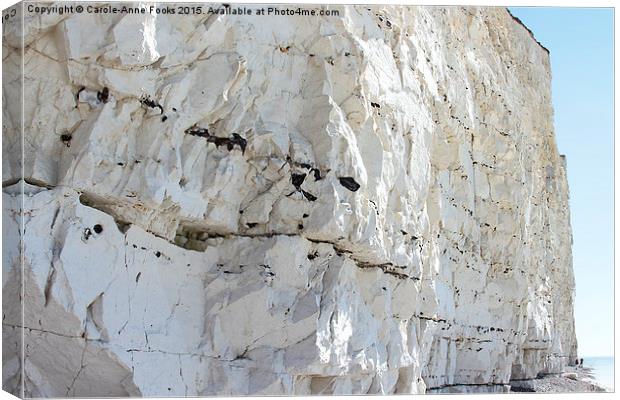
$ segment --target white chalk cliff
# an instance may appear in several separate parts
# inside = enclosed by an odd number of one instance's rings
[[[24,396],[165,396],[350,393],[420,393],[436,391],[503,391],[511,380],[558,372],[576,356],[573,306],[574,286],[566,169],[553,135],[549,53],[504,8],[338,6],[339,16],[289,17],[216,15],[30,14],[3,24],[3,388]]]

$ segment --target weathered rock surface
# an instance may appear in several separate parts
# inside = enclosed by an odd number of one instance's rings
[[[282,17],[77,14],[26,16],[23,31],[17,22],[3,24],[3,183],[4,390],[29,396],[153,396],[340,393],[411,393],[472,390],[505,391],[507,382],[548,372],[559,373],[575,355],[571,237],[565,164],[557,150],[552,123],[549,55],[504,8],[339,7],[340,16]],[[23,181],[22,176],[21,103],[21,67],[24,60]]]

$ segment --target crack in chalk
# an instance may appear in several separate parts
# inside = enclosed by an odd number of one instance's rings
[[[97,339],[92,339],[86,338],[82,336],[77,336],[69,335],[43,329],[34,328],[26,326],[17,325],[5,323],[3,321],[2,325],[9,327],[21,329],[25,329],[36,332],[50,334],[56,336],[68,338],[73,339],[77,339],[84,340],[90,342],[96,342],[100,343],[103,340]]]
[[[183,372],[181,356],[182,355],[178,355],[179,367],[179,372],[181,380],[185,387],[185,397],[187,397],[188,389],[187,383],[186,383],[184,379]],[[132,356],[133,358],[133,353]]]
[[[128,317],[127,319],[119,330],[117,335],[120,335],[124,330],[128,324],[131,319],[131,295],[129,287],[127,287],[127,295],[128,313]],[[127,240],[126,232],[125,231],[124,243],[125,241],[124,253],[124,257],[125,271],[127,275],[128,276],[129,276],[127,260],[127,249],[129,245],[128,241]]]
[[[50,231],[53,231],[53,229],[56,223],[58,216],[60,212],[60,207],[56,208],[50,227]]]
[[[132,353],[158,353],[167,355],[184,356],[198,357],[207,358],[219,361],[233,361],[237,358],[223,358],[219,356],[215,356],[202,353],[180,352],[175,352],[150,348],[148,349],[129,348],[124,350],[125,352]]]
[[[53,264],[53,260],[50,266],[50,271],[47,278],[44,290],[44,307],[47,307],[51,298],[51,291],[56,278],[56,269]]]
[[[76,381],[83,370],[86,366],[84,363],[85,354],[86,352],[87,346],[84,346],[82,353],[80,364],[80,368],[75,376],[72,381],[69,387],[67,388],[66,397],[68,397],[71,390],[74,386]]]

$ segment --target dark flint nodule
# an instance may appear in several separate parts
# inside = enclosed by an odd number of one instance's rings
[[[140,100],[140,103],[145,106],[152,108],[159,108],[160,112],[160,114],[163,114],[164,110],[162,106],[158,103],[151,99],[148,95],[144,95]]]
[[[194,136],[202,137],[207,138],[210,136],[209,132],[207,128],[201,128],[194,126],[185,130],[185,133]]]
[[[109,89],[106,87],[105,86],[102,90],[97,92],[97,99],[101,102],[106,104],[109,99]]]
[[[247,145],[247,140],[242,137],[238,134],[236,133],[232,133],[232,139],[229,139],[231,144],[234,146],[235,144],[239,146],[242,151],[242,153],[244,153]],[[228,149],[232,151],[232,147]]]
[[[351,177],[340,177],[339,180],[340,184],[349,190],[354,192],[358,190],[361,186]]]
[[[298,190],[306,178],[306,174],[305,173],[303,174],[292,174],[291,179],[292,184],[294,185]]]
[[[60,137],[61,141],[68,147],[70,147],[70,143],[72,139],[72,135],[70,134],[62,134]]]
[[[241,150],[243,154],[247,146],[247,140],[239,135],[238,133],[232,133],[230,138],[220,137],[210,134],[208,128],[202,128],[195,126],[193,126],[185,130],[185,134],[199,137],[206,138],[208,143],[214,143],[216,147],[225,146],[229,151],[233,150],[236,144]]]
[[[308,192],[301,190],[302,193],[305,198],[310,201],[316,201],[317,199],[317,197]]]

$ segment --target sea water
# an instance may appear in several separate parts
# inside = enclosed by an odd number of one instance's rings
[[[584,357],[584,367],[589,367],[593,369],[592,372],[597,382],[609,389],[614,390],[614,357]]]

